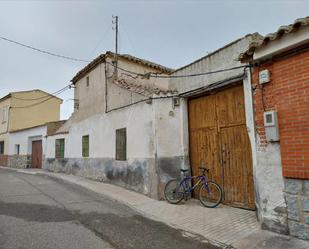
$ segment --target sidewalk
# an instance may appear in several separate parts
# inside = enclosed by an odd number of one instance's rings
[[[86,188],[95,192],[106,196],[119,202],[126,204],[144,216],[154,220],[162,222],[184,231],[184,236],[197,236],[215,245],[225,248],[250,249],[305,249],[309,248],[309,243],[298,239],[287,236],[283,236],[270,232],[261,230],[257,221],[255,212],[229,207],[222,205],[213,209],[209,209],[201,206],[199,202],[195,200],[191,200],[183,204],[175,205],[170,204],[164,201],[158,201],[132,191],[110,184],[98,182],[72,175],[57,173],[53,173],[35,169],[26,169],[24,170],[16,169],[17,172],[35,174],[45,175],[66,181]]]

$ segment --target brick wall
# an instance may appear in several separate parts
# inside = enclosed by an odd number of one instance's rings
[[[267,145],[263,120],[263,111],[277,110],[278,114],[278,118],[280,138],[280,144],[283,176],[289,178],[296,178],[309,179],[309,50],[295,55],[275,60],[265,63],[260,66],[253,69],[254,104],[256,127],[259,138],[260,138],[259,149],[263,149]],[[258,72],[264,69],[268,69],[271,74],[271,82],[264,84],[263,86],[258,83]]]

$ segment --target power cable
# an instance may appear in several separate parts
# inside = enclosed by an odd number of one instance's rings
[[[37,100],[44,99],[50,96],[50,95],[54,95],[55,96],[63,92],[63,90],[68,90],[65,88],[70,88],[71,86],[72,85],[67,85],[67,86],[55,92],[49,94],[48,92],[48,95],[36,98],[20,98],[13,95],[12,98],[25,101],[32,101]]]
[[[136,52],[136,50],[134,45],[133,44],[132,40],[130,38],[129,34],[126,30],[124,23],[120,24],[122,25],[122,31],[123,29],[125,34],[127,38],[127,39],[129,42],[134,52],[135,54]]]
[[[56,95],[52,95],[48,97],[48,98],[36,103],[24,106],[13,106],[10,108],[14,109],[18,109],[29,108],[43,103],[55,97]],[[70,88],[70,87],[63,90],[57,94],[58,95],[70,89]]]
[[[183,75],[161,75],[157,73],[151,72],[145,73],[143,74],[128,70],[115,65],[112,63],[106,61],[106,63],[122,71],[129,73],[145,78],[180,78],[193,77],[207,75],[212,74],[229,71],[238,69],[242,68],[246,68],[250,66],[247,65],[234,67],[212,71],[193,74]],[[19,45],[33,50],[53,56],[70,60],[77,61],[87,62],[89,63],[91,61],[65,56],[36,48],[16,41],[3,37],[0,36],[0,39]]]
[[[106,30],[102,33],[103,35],[101,39],[100,37],[100,40],[94,48],[90,54],[91,56],[95,53],[94,52],[98,51],[96,50],[101,46],[102,42],[107,40],[106,37],[108,37],[109,31],[110,31],[110,27],[108,26]]]
[[[238,69],[250,67],[249,65],[245,65],[243,66],[239,66],[213,71],[206,72],[193,74],[185,75],[160,75],[157,73],[150,72],[148,73],[143,74],[135,72],[122,68],[118,66],[117,68],[122,71],[133,74],[137,76],[143,77],[146,78],[178,78],[193,77],[206,75],[218,73],[223,72],[230,71]],[[116,66],[112,63],[106,61],[106,63],[114,67]]]
[[[69,60],[75,61],[86,62],[91,62],[83,59],[81,59],[75,58],[58,54],[51,52],[36,48],[26,44],[9,39],[4,37],[0,36],[0,40],[1,39],[8,42],[16,44],[20,46],[26,47],[26,48],[34,50],[38,52],[39,52],[53,56]]]

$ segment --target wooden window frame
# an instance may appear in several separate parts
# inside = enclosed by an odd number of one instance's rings
[[[55,140],[55,158],[64,158],[65,154],[65,140],[64,138],[60,138]]]
[[[115,153],[115,159],[119,161],[126,161],[127,159],[127,133],[126,128],[122,128],[120,129],[116,129]]]
[[[82,157],[89,157],[89,135],[85,135],[83,136],[82,137]]]

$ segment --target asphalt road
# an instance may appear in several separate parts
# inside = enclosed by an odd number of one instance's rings
[[[8,170],[0,169],[0,249],[109,249],[196,249],[216,249],[217,247],[203,242],[199,237],[187,234],[182,231],[172,228],[162,223],[145,218],[126,206],[78,186],[44,176],[19,173]]]

